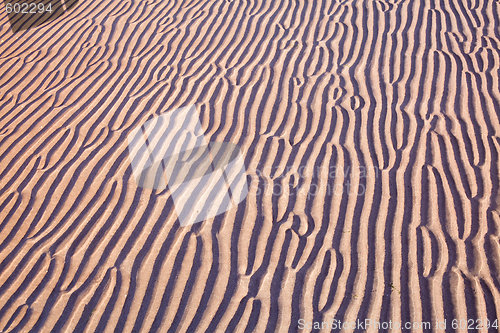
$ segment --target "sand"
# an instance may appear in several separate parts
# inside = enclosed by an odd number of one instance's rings
[[[81,1],[69,12],[48,23],[13,33],[4,5],[0,5],[0,332],[321,332],[340,331],[332,325],[344,325],[344,332],[498,332],[498,328],[483,328],[500,317],[500,2],[492,0],[309,1],[301,0],[225,0]],[[127,136],[148,120],[188,105],[195,105],[207,142],[228,142],[240,146],[246,170],[248,194],[241,203],[221,214],[198,223],[181,227],[169,189],[138,188],[130,162]],[[356,326],[371,319],[372,327]],[[464,328],[472,323],[478,330]]]

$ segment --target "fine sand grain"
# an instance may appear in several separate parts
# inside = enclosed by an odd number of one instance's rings
[[[498,328],[466,330],[464,320],[474,320],[474,327],[500,318],[500,1],[496,0],[195,0],[111,1],[80,1],[73,10],[46,24],[13,33],[3,3],[0,9],[0,332],[269,332],[330,332],[332,323],[347,323],[345,332],[366,332],[348,323],[369,319],[381,323],[432,323],[430,328],[409,330],[381,328],[372,332],[498,332]],[[127,136],[148,120],[187,105],[195,105],[208,142],[232,142],[240,147],[247,173],[248,195],[237,207],[203,222],[181,227],[170,191],[138,188],[130,163]],[[316,321],[323,329],[309,329]]]

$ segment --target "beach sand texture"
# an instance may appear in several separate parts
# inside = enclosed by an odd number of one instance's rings
[[[452,326],[452,320],[494,320],[500,317],[500,2],[496,0],[349,0],[217,0],[80,1],[73,10],[42,26],[13,33],[3,3],[0,15],[0,332],[298,332],[302,323],[341,321],[432,322],[431,330],[382,329],[378,332],[468,332]],[[229,142],[240,146],[247,173],[248,195],[237,207],[200,223],[180,227],[169,190],[138,188],[130,164],[127,136],[148,120],[187,105],[195,105],[208,142]],[[447,320],[447,329],[439,329],[435,323]],[[364,332],[350,327],[343,332]],[[473,331],[497,332],[493,328]]]

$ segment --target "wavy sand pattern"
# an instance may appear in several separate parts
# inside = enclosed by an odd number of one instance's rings
[[[432,332],[468,332],[450,327],[452,319],[500,319],[500,166],[500,2],[496,0],[416,0],[384,1],[226,0],[81,1],[73,11],[45,25],[13,34],[2,4],[0,21],[0,332],[297,332],[299,321],[364,320],[402,322],[433,322]],[[204,222],[180,228],[169,192],[137,188],[128,157],[127,134],[152,117],[190,104],[196,104],[208,140],[238,144],[242,150],[248,175],[249,195],[237,208]],[[447,330],[435,328],[434,322],[448,320]]]

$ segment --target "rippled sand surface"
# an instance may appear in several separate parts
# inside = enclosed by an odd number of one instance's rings
[[[4,5],[0,5],[0,332],[296,332],[318,323],[365,321],[403,323],[431,322],[432,328],[412,332],[468,332],[451,326],[453,320],[491,321],[500,318],[500,17],[499,0],[403,0],[399,1],[219,0],[81,1],[69,12],[46,24],[13,33]],[[131,165],[127,136],[148,120],[188,105],[195,105],[207,141],[239,145],[247,173],[248,196],[234,208],[200,223],[181,227],[169,189],[157,190],[138,187]],[[379,328],[378,332],[400,332],[409,330]],[[326,325],[312,332],[331,332]],[[446,330],[435,324],[447,320]],[[350,327],[345,332],[366,331]],[[492,328],[477,332],[498,332]]]

